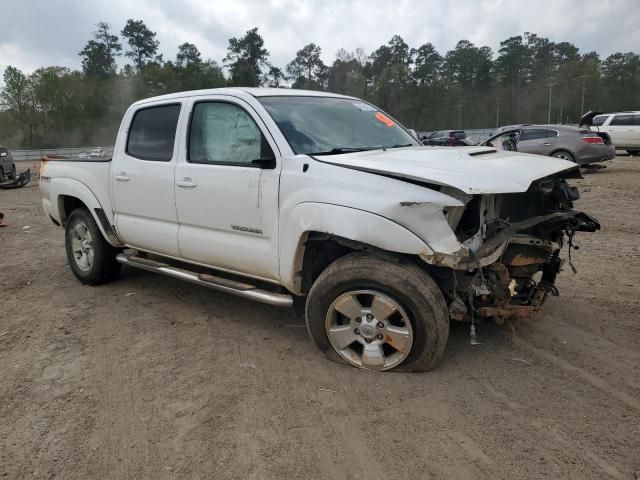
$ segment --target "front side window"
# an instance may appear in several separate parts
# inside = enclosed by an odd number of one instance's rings
[[[173,155],[177,125],[181,104],[173,104],[141,109],[136,112],[130,126],[126,150],[127,154],[140,159],[156,161],[170,161]]]
[[[633,125],[636,126],[640,126],[640,115],[636,114],[633,119]]]
[[[260,130],[253,119],[245,110],[234,104],[219,102],[200,102],[195,105],[193,112],[189,137],[189,155],[188,160],[193,163],[244,164],[250,165],[263,157],[262,150],[269,149]]]
[[[294,152],[300,154],[330,155],[357,151],[420,145],[406,130],[385,114],[372,105],[354,99],[342,98],[303,96],[276,96],[258,98],[274,120]]]

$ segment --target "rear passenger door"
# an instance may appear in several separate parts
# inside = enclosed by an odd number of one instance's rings
[[[557,132],[553,130],[540,128],[541,129],[524,129],[521,134],[517,146],[518,151],[526,153],[536,154],[548,156],[553,150],[555,143],[555,137],[557,136]]]
[[[128,130],[119,132],[126,137],[119,140],[119,151],[115,152],[111,172],[112,197],[117,231],[120,237],[127,245],[154,252],[172,256],[179,256],[178,239],[178,226],[175,202],[175,181],[174,177],[177,152],[177,127],[182,105],[178,102],[142,107],[130,113]]]

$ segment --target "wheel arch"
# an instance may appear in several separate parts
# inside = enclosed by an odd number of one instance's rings
[[[280,252],[281,283],[298,296],[306,294],[314,280],[330,263],[347,254],[358,251],[374,252],[381,256],[397,258],[417,256],[431,250],[420,238],[404,227],[381,216],[361,210],[330,204],[305,203],[297,205],[288,217],[285,228],[281,231]]]
[[[86,208],[90,213],[94,219],[102,235],[108,243],[115,247],[120,247],[124,245],[119,239],[108,218],[102,206],[96,197],[89,189],[86,185],[76,180],[70,179],[59,179],[52,190],[52,211],[49,212],[53,220],[63,227],[72,211],[78,208]]]

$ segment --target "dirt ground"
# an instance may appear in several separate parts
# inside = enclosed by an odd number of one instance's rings
[[[121,479],[384,479],[503,479],[526,478],[576,479],[633,478],[640,474],[640,158],[618,157],[607,168],[577,181],[583,197],[577,206],[601,219],[603,231],[576,237],[581,249],[574,253],[577,276],[567,268],[559,278],[560,297],[551,298],[537,317],[521,322],[515,335],[489,323],[479,329],[481,345],[470,346],[466,327],[453,325],[445,361],[437,370],[424,374],[370,373],[326,361],[311,344],[302,321],[289,310],[257,304],[149,273],[126,269],[118,282],[102,287],[81,286],[70,273],[64,253],[62,229],[52,226],[43,215],[37,183],[17,191],[0,191],[0,208],[9,226],[0,229],[0,478]]]

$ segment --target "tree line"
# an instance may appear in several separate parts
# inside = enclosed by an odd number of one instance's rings
[[[330,65],[323,63],[321,47],[313,42],[303,46],[289,63],[281,68],[270,63],[270,55],[256,27],[241,36],[229,39],[226,55],[221,63],[203,57],[197,46],[189,42],[180,45],[175,59],[163,59],[155,33],[140,20],[129,19],[118,36],[106,22],[98,23],[93,36],[80,51],[82,71],[60,66],[47,66],[27,74],[12,66],[4,70],[4,87],[0,92],[0,143],[18,147],[49,147],[112,144],[123,113],[134,100],[184,90],[230,86],[256,86],[287,87],[329,91],[364,98],[386,110],[406,125],[419,130],[454,128],[486,128],[515,123],[575,123],[583,112],[592,109],[614,111],[640,108],[640,56],[633,52],[611,54],[603,60],[597,52],[582,53],[570,42],[555,42],[530,32],[503,40],[497,53],[487,46],[478,46],[467,40],[460,40],[453,49],[443,55],[430,43],[411,48],[399,34],[369,54],[360,48],[350,51],[341,48]],[[123,55],[129,61],[119,70],[117,59]]]

